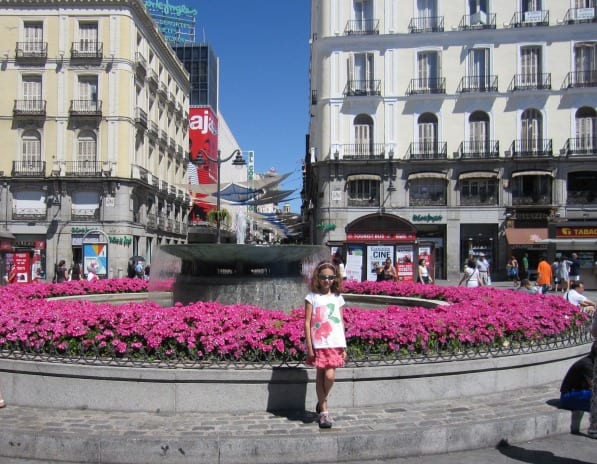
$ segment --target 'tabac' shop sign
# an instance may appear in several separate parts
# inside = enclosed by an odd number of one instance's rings
[[[353,233],[347,233],[347,241],[357,242],[380,241],[389,241],[412,242],[416,241],[416,235],[412,233],[400,232],[394,233],[376,232],[372,233],[358,232]]]
[[[597,227],[561,227],[556,229],[556,238],[567,238],[571,239],[578,238],[597,238]]]

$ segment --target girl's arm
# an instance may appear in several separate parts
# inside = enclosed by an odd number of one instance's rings
[[[345,336],[346,338],[346,326],[344,316],[344,306],[341,306],[340,309],[340,315],[342,323],[344,328]],[[346,360],[347,356],[347,350],[348,349],[344,348],[342,354],[343,359]]]
[[[314,356],[314,352],[311,337],[311,320],[313,308],[311,303],[305,300],[305,319],[304,323],[305,331],[305,341],[307,349],[307,360],[311,360]]]

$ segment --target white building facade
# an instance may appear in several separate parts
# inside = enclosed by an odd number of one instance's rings
[[[342,248],[344,255],[362,255],[362,267],[354,277],[369,280],[376,246],[389,251],[394,261],[415,260],[429,253],[435,278],[456,279],[468,255],[488,254],[496,273],[504,274],[507,256],[529,254],[531,268],[535,267],[540,254],[580,252],[587,275],[596,259],[594,241],[572,242],[572,238],[597,239],[597,150],[597,29],[594,0],[311,0],[310,128],[305,168],[303,217],[311,223],[311,242]]]

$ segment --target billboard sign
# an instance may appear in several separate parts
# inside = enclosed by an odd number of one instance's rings
[[[202,153],[206,153],[211,159],[217,159],[218,141],[218,121],[216,116],[210,107],[190,107],[189,112],[189,159],[197,171],[197,176],[200,184],[212,184],[217,182],[217,163],[209,161]],[[204,164],[197,166],[198,158],[202,156]]]

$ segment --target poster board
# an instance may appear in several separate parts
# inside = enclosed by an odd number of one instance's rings
[[[397,271],[398,276],[398,280],[402,282],[413,282],[414,278],[414,249],[413,245],[398,245],[396,248],[396,260],[395,260]]]
[[[394,246],[390,245],[371,245],[367,247],[367,275],[366,277],[368,281],[377,281],[377,274],[376,270],[379,266],[383,266],[386,259],[388,258],[392,259],[393,251]]]
[[[347,280],[355,280],[360,281],[362,277],[363,255],[363,247],[359,245],[351,245],[347,245],[347,250],[346,263],[345,267],[347,275]]]

